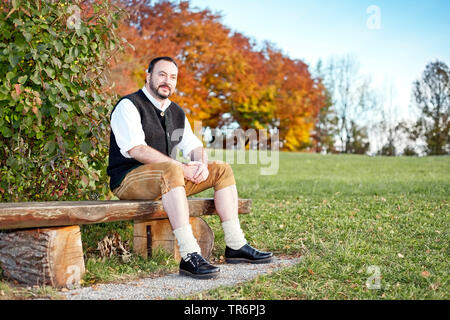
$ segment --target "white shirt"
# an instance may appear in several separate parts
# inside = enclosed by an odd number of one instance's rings
[[[127,152],[134,147],[140,145],[147,145],[145,141],[145,135],[142,127],[140,114],[130,99],[122,99],[115,109],[111,116],[111,127],[115,137],[118,146],[122,155],[127,158],[132,158]],[[184,157],[188,159],[188,154],[197,147],[203,147],[202,142],[194,135],[187,117],[185,117],[185,124],[182,139],[176,146],[182,152]],[[156,108],[164,112],[169,106],[171,102],[168,98],[162,106],[161,103],[151,96],[144,86],[142,90],[146,96]]]

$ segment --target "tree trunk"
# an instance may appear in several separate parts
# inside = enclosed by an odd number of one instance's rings
[[[175,260],[179,261],[181,258],[179,252],[178,242],[173,234],[172,228],[168,219],[160,219],[162,220],[142,221],[135,221],[134,226],[134,251],[145,258],[151,258],[152,251],[158,247],[161,247],[173,255]],[[190,222],[194,236],[197,240],[201,249],[201,253],[204,258],[208,259],[212,251],[214,243],[214,234],[206,222],[202,219],[198,217],[190,217]]]
[[[77,287],[85,271],[80,230],[79,226],[70,226],[68,227],[60,227],[14,231],[0,232],[0,262],[4,275],[8,278],[16,281],[21,284],[30,285],[50,285],[54,287]]]

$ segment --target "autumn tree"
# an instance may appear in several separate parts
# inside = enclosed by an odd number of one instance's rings
[[[349,137],[346,143],[346,152],[354,154],[366,154],[369,150],[370,144],[369,140],[367,127],[358,125],[355,121],[350,121],[349,128]]]
[[[333,98],[331,90],[333,84],[326,81],[332,81],[332,77],[327,77],[325,73],[324,66],[322,60],[319,60],[315,69],[315,76],[323,87],[325,98],[325,105],[319,110],[312,136],[312,151],[319,153],[333,153],[337,152],[336,145],[336,139],[338,135],[338,122],[339,120],[336,111],[333,107]]]
[[[207,126],[215,127],[222,124],[221,115],[230,110],[234,101],[242,100],[246,92],[242,88],[242,81],[235,80],[243,77],[248,67],[245,60],[234,51],[230,38],[230,31],[221,24],[219,17],[206,10],[197,11],[190,9],[188,2],[173,3],[164,1],[149,5],[144,1],[125,1],[125,7],[130,13],[129,18],[123,21],[120,30],[121,34],[135,47],[135,51],[129,49],[115,68],[116,82],[123,83],[120,79],[132,79],[135,85],[133,89],[128,87],[127,90],[134,90],[142,86],[148,64],[153,57],[160,55],[168,55],[174,57],[179,63],[179,76],[176,95],[172,98],[189,114],[191,119],[200,120]]]
[[[426,143],[426,153],[429,155],[437,155],[450,154],[450,124],[449,120],[450,110],[450,71],[448,67],[444,62],[438,60],[428,64],[425,69],[421,78],[413,83],[413,93],[416,104],[420,111],[420,116],[414,128],[417,138],[423,138]]]
[[[120,33],[136,50],[129,49],[114,68],[113,79],[117,84],[117,92],[123,94],[133,91],[142,86],[148,62],[154,57],[160,55],[168,55],[174,57],[179,63],[179,75],[177,91],[173,98],[187,113],[191,121],[201,120],[204,127],[221,128],[236,122],[241,129],[279,129],[285,150],[299,150],[310,144],[310,133],[313,128],[319,110],[324,104],[323,88],[312,78],[308,70],[308,66],[301,61],[290,59],[272,46],[265,44],[262,49],[257,50],[254,42],[240,33],[234,32],[222,24],[220,15],[204,10],[190,7],[187,1],[176,3],[162,1],[151,4],[141,0],[119,1],[123,7],[131,15],[120,25]]]
[[[405,142],[399,125],[398,116],[398,106],[394,104],[395,89],[392,83],[385,85],[385,90],[379,93],[378,98],[379,103],[376,110],[377,116],[376,118],[372,120],[374,123],[371,127],[373,143],[377,146],[376,154],[384,156],[395,156],[401,152],[401,144]]]
[[[342,57],[330,58],[324,68],[324,79],[332,98],[333,107],[331,108],[335,111],[338,118],[338,140],[340,144],[339,148],[342,153],[350,153],[354,149],[351,145],[355,145],[357,137],[352,135],[359,132],[367,131],[367,128],[363,129],[363,124],[367,119],[370,110],[374,109],[377,103],[374,95],[370,87],[370,80],[359,73],[359,65],[355,57],[348,55]],[[356,143],[363,146],[367,143],[360,141]],[[363,134],[358,137],[366,136]]]

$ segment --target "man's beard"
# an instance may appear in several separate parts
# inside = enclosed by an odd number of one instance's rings
[[[167,84],[163,84],[158,87],[158,88],[154,85],[152,80],[150,78],[150,88],[153,93],[160,99],[167,99],[171,94],[172,93],[170,88]],[[168,88],[169,93],[165,95],[164,94],[160,94],[158,90],[158,89],[163,86],[164,86]]]

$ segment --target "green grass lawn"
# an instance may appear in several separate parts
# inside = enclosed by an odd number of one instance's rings
[[[252,281],[233,287],[223,287],[185,298],[192,299],[449,299],[449,241],[450,157],[372,157],[352,155],[324,155],[297,153],[279,153],[279,171],[273,175],[260,175],[260,169],[265,165],[245,164],[232,164],[240,197],[253,199],[252,213],[240,216],[242,227],[250,244],[260,249],[273,251],[277,255],[303,256],[301,262],[294,266],[259,277]],[[146,261],[135,255],[126,263],[115,257],[106,260],[98,257],[97,242],[114,230],[118,231],[123,239],[132,245],[132,224],[127,222],[83,226],[82,233],[87,271],[84,281],[85,285],[143,276],[157,272],[178,272],[178,262],[163,252],[156,254],[154,259]],[[225,244],[218,216],[205,217],[215,234],[216,238],[212,261],[219,260],[224,253]],[[209,190],[195,196],[200,197],[213,197],[213,191]],[[4,282],[0,282],[0,290],[6,291]]]
[[[297,255],[304,253],[302,262],[293,267],[264,276],[245,284],[230,288],[221,288],[189,298],[236,299],[449,299],[449,241],[450,157],[405,158],[373,157],[350,155],[325,155],[294,153],[280,153],[279,171],[276,175],[261,176],[258,165],[233,165],[240,197],[253,199],[253,207],[251,215],[241,215],[241,221],[249,242],[259,248],[272,250],[277,254]],[[224,243],[217,217],[207,217],[217,237],[215,255],[223,254]],[[365,283],[369,280],[371,289]],[[213,195],[210,191],[203,195]]]

